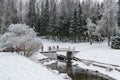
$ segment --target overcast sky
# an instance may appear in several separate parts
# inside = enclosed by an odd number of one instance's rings
[[[95,0],[93,1],[98,1],[102,2],[104,0]],[[84,0],[79,0],[82,1]]]
[[[104,0],[98,0],[96,0],[101,2]],[[26,0],[23,0],[23,2],[26,2]],[[79,0],[82,1],[84,0]],[[93,0],[95,1],[97,1],[95,0]],[[117,1],[119,0],[115,0]]]

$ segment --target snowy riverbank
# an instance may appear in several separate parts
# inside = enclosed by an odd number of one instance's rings
[[[120,80],[120,73],[119,71],[120,67],[116,67],[119,66],[120,66],[120,50],[116,50],[112,49],[111,48],[107,46],[107,42],[99,43],[93,43],[93,45],[91,45],[87,42],[83,43],[68,43],[56,42],[44,40],[43,39],[41,40],[44,46],[44,50],[47,50],[49,46],[57,46],[57,45],[61,48],[68,48],[70,47],[71,49],[75,47],[76,50],[79,51],[81,51],[74,56],[80,59],[83,59],[97,62],[104,63],[104,64],[95,63],[95,65],[99,65],[97,66],[94,66],[93,66],[92,62],[89,66],[83,63],[77,62],[74,63],[79,65],[77,66],[83,67],[81,68],[89,69],[95,71],[95,70],[99,71],[99,72],[114,78],[115,79]],[[103,66],[107,68],[98,67],[99,66]],[[110,68],[111,69],[112,67],[112,70],[111,71],[107,70]]]

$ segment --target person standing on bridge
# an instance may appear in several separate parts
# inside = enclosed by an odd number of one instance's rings
[[[59,47],[57,44],[57,49],[58,51]]]
[[[44,47],[42,45],[41,50],[42,52],[44,48]]]
[[[49,51],[51,51],[51,46],[49,46]]]

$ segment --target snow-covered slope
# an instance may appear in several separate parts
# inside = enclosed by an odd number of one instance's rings
[[[38,52],[35,53],[29,58],[35,62],[39,62],[39,60],[46,59],[47,57],[42,54],[41,54]]]
[[[47,69],[45,69],[47,68],[39,64],[35,63],[28,59],[22,56],[16,54],[6,53],[0,53],[0,80],[65,80],[60,77],[60,76],[53,73]]]

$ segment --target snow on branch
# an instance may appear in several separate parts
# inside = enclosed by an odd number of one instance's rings
[[[28,52],[28,55],[33,53],[39,50],[39,49],[42,45],[41,41],[40,40],[36,35],[36,33],[33,29],[28,26],[24,24],[11,24],[8,28],[8,32],[7,32],[3,35],[2,35],[0,39],[0,43],[3,44],[0,46],[9,47],[16,47],[16,46],[20,48],[21,50],[26,51],[27,54]]]

